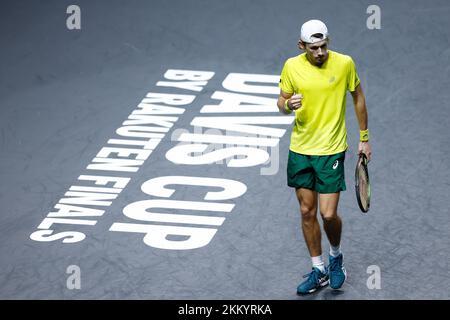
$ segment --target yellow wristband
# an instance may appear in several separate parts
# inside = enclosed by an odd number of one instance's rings
[[[360,130],[360,140],[361,142],[365,142],[369,141],[369,130],[367,129],[365,130]]]
[[[286,99],[288,100],[285,100],[284,108],[285,110],[288,114],[292,113],[293,109],[292,111],[288,106],[288,101],[290,100]]]

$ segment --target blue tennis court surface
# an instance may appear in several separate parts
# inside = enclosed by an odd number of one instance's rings
[[[0,296],[5,299],[449,299],[449,213],[450,175],[449,118],[450,4],[446,1],[377,1],[375,9],[371,1],[178,1],[77,1],[78,10],[66,12],[72,1],[3,1],[0,22],[2,45],[0,56]],[[372,190],[371,208],[367,214],[360,213],[354,191],[354,172],[359,132],[350,94],[347,99],[348,150],[345,163],[347,191],[341,194],[339,212],[343,220],[342,246],[348,278],[341,290],[334,291],[327,287],[311,295],[299,297],[294,292],[303,275],[310,271],[310,258],[301,233],[299,207],[294,191],[286,185],[286,167],[293,117],[280,114],[276,106],[279,76],[286,58],[299,54],[297,43],[301,24],[312,17],[325,21],[331,34],[330,49],[353,56],[367,100],[373,157],[369,166]],[[375,28],[374,11],[380,9],[379,29]],[[323,232],[322,245],[324,253],[328,253],[328,242]],[[79,12],[79,29],[69,29],[77,24],[73,14]]]

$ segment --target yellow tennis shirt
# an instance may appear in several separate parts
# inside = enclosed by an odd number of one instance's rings
[[[285,63],[281,75],[279,86],[285,93],[299,93],[303,95],[302,107],[295,111],[295,123],[291,135],[290,150],[299,153],[309,155],[329,155],[338,153],[347,149],[347,135],[345,123],[346,99],[347,90],[354,91],[360,82],[354,62],[350,56],[328,50],[329,56],[323,65],[319,67],[315,66],[308,61],[305,53],[288,59]]]

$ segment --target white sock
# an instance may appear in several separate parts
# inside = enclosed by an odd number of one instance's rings
[[[331,256],[336,257],[340,254],[341,254],[340,245],[336,246],[334,246],[330,245],[330,254]]]
[[[312,266],[318,268],[323,274],[325,271],[325,267],[324,263],[322,259],[322,258],[321,254],[320,256],[311,257],[312,261]]]

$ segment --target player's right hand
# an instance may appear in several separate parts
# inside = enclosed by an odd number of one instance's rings
[[[288,101],[288,106],[291,110],[295,110],[299,109],[302,105],[302,100],[303,96],[300,94],[294,94]]]

